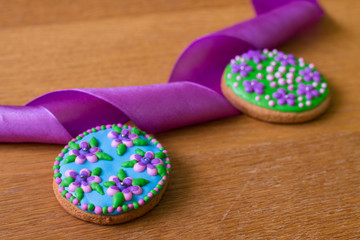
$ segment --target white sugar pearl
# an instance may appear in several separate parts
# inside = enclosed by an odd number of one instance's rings
[[[278,69],[279,72],[284,73],[286,72],[286,67],[284,66],[280,66]]]
[[[257,67],[258,70],[262,70],[263,69],[263,65],[262,64],[258,64]]]
[[[233,64],[237,63],[235,59],[231,59],[231,64]]]
[[[288,88],[289,91],[293,91],[295,89],[294,86],[295,85],[289,85]]]
[[[326,90],[322,88],[318,91],[323,94],[325,91]]]
[[[259,79],[263,79],[263,75],[260,73],[259,73],[255,76]]]
[[[299,75],[296,79],[296,82],[300,83],[301,81],[302,83],[302,79]]]
[[[230,74],[227,74],[227,77],[228,79],[232,78],[232,74],[228,73]]]
[[[273,51],[271,51],[275,54],[279,52],[278,51],[277,49],[273,49]]]
[[[235,56],[235,59],[238,61],[241,59],[239,55]]]
[[[275,102],[272,100],[271,99],[268,103],[268,105],[272,107],[273,106],[275,105]]]
[[[263,53],[268,53],[269,51],[266,47],[263,51]]]
[[[298,105],[301,109],[304,105],[303,103],[299,103]]]
[[[318,85],[318,83],[317,82],[313,82],[312,85],[313,87],[317,87]]]
[[[268,55],[269,57],[273,57],[273,53],[271,51]]]
[[[277,87],[277,83],[273,81],[270,83],[270,87],[274,88]]]
[[[314,68],[314,64],[312,63],[310,63],[309,66],[312,70]]]
[[[234,82],[233,85],[235,88],[239,86],[239,83],[238,82]]]
[[[306,66],[305,65],[305,63],[303,62],[299,62],[299,66],[302,67]]]
[[[272,66],[273,66],[273,67],[277,65],[277,62],[273,61],[269,64]]]
[[[240,60],[240,62],[244,62],[245,60],[245,59],[241,57]]]
[[[286,74],[286,77],[291,79],[295,77],[294,76],[293,73],[290,72]]]
[[[299,101],[303,101],[303,97],[300,96],[296,99]]]
[[[304,60],[301,56],[298,60],[300,61],[298,62],[304,62]]]
[[[295,71],[295,68],[293,67],[292,67],[288,70],[292,73],[296,72]]]
[[[256,101],[260,101],[260,96],[256,96],[255,99]]]
[[[311,101],[306,101],[306,105],[309,106],[311,106]]]
[[[326,83],[322,83],[321,86],[322,88],[326,88],[327,86],[327,84]]]
[[[265,97],[266,100],[269,100],[270,98],[269,94],[268,96],[267,94]]]
[[[287,84],[286,83],[284,78],[280,78],[278,81],[279,85],[283,86],[283,85]]]
[[[282,76],[283,75],[279,72],[277,72],[273,75],[277,78],[281,78]]]
[[[237,77],[236,75],[236,80],[239,81],[241,80],[241,76],[239,74]]]
[[[268,66],[267,68],[266,66],[266,70],[269,74],[270,73],[274,72],[274,68],[272,66]]]
[[[274,76],[269,74],[269,75],[266,76],[266,79],[270,81],[274,80]]]
[[[287,79],[286,82],[288,84],[293,84],[293,79]]]

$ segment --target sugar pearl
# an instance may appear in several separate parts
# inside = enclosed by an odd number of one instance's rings
[[[273,61],[269,64],[272,66],[276,66],[277,64],[277,62]]]
[[[303,103],[299,103],[298,105],[301,109],[304,105]]]
[[[292,73],[296,72],[295,71],[295,68],[293,67],[292,67],[288,70]]]
[[[269,57],[273,57],[273,53],[270,52],[268,55]]]
[[[269,75],[266,76],[266,79],[270,81],[274,80],[274,76],[269,74]]]
[[[269,51],[266,47],[263,51],[263,53],[268,53]]]
[[[293,79],[288,79],[286,80],[287,84],[292,84],[293,83]]]
[[[286,72],[286,67],[284,66],[280,66],[278,69],[279,72],[284,73]]]
[[[301,56],[298,60],[300,61],[298,62],[304,62],[304,60]]]
[[[277,78],[281,78],[282,76],[283,75],[279,72],[277,72],[273,75]]]
[[[238,55],[234,57],[236,58],[235,59],[239,61],[240,60],[240,56]]]
[[[300,67],[304,67],[305,65],[305,63],[304,62],[300,62],[299,65]]]
[[[239,86],[239,83],[238,82],[234,82],[233,84],[233,88],[234,86],[235,88]]]
[[[260,96],[256,96],[255,99],[256,101],[260,101]]]
[[[278,81],[279,85],[283,85],[282,86],[286,84],[285,79],[284,78],[280,78]]]
[[[327,86],[327,84],[326,83],[322,83],[321,86],[322,88],[326,88]]]
[[[232,76],[233,75],[229,73],[228,75],[227,73],[227,77],[229,80]]]
[[[279,51],[277,49],[273,49],[272,53],[273,52],[275,54]]]
[[[310,63],[309,66],[309,68],[313,69],[314,68],[314,64],[312,63]]]
[[[272,107],[273,106],[275,105],[275,102],[272,100],[271,99],[268,103],[268,105]]]
[[[289,91],[293,91],[295,89],[294,86],[295,85],[289,85],[288,88]]]
[[[312,83],[313,87],[317,87],[318,85],[318,83],[316,82],[314,82]]]
[[[240,75],[236,77],[236,80],[239,81],[241,80],[241,76]]]
[[[270,87],[274,88],[277,87],[277,83],[273,81],[271,82],[270,83]]]
[[[293,73],[290,72],[286,74],[286,77],[291,79],[295,77],[294,76]]]
[[[296,78],[296,82],[298,82],[298,83],[302,82],[302,78],[299,76],[297,77]]]
[[[265,97],[266,100],[269,100],[270,98],[269,94],[268,96],[267,94]]]
[[[324,93],[325,91],[325,89],[321,88],[319,91],[320,93]]]
[[[262,70],[263,69],[263,65],[262,64],[258,64],[257,67],[258,70]]]
[[[237,63],[235,59],[231,59],[230,63],[231,61],[231,64],[233,64]]]
[[[311,106],[311,101],[306,101],[306,105],[309,106]]]
[[[263,79],[263,75],[260,73],[259,73],[255,76],[259,79]]]
[[[269,74],[270,73],[274,72],[274,68],[272,66],[268,66],[267,68],[266,66],[266,70]]]
[[[303,97],[300,96],[296,99],[299,101],[303,101]]]

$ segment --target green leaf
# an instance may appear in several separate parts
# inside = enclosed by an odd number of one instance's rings
[[[134,179],[132,183],[134,185],[140,186],[141,187],[147,184],[148,182],[149,184],[149,181],[145,179],[141,178],[136,178],[138,179]]]
[[[97,142],[96,138],[92,137],[90,141],[89,142],[90,147],[97,147],[98,145],[98,140]]]
[[[127,161],[122,163],[121,166],[126,168],[130,168],[134,166],[137,162],[136,160],[131,160],[133,161]]]
[[[68,145],[71,149],[75,149],[79,150],[80,148],[79,144],[74,143],[76,142],[70,141],[68,144]]]
[[[68,187],[73,181],[74,183],[74,179],[71,177],[66,177],[68,178],[64,178],[61,183],[60,186],[61,187]]]
[[[159,175],[162,177],[166,175],[166,171],[164,167],[163,166],[159,164],[160,165],[156,165],[157,170]]]
[[[166,156],[165,155],[163,152],[159,152],[155,154],[155,158],[159,158],[162,159]]]
[[[121,134],[122,129],[114,124],[112,127],[113,130],[119,134]]]
[[[133,133],[138,134],[136,135],[141,135],[142,133],[140,130],[135,127],[133,127],[131,131]]]
[[[101,160],[108,160],[110,161],[114,159],[109,155],[105,153],[101,152],[98,152],[95,154],[98,159]]]
[[[117,176],[122,182],[127,176],[124,170],[122,169],[120,169],[117,175]]]
[[[138,148],[135,150],[135,153],[142,156],[143,158],[145,156],[145,152]]]
[[[145,140],[140,138],[135,139],[133,140],[133,144],[139,146],[147,146],[148,144],[149,143]]]
[[[62,162],[61,166],[65,164],[71,163],[75,161],[76,157],[76,155],[70,155],[63,161],[65,162]]]
[[[121,156],[126,152],[127,148],[125,144],[121,143],[117,146],[117,153],[120,157]]]
[[[124,203],[125,199],[123,193],[121,192],[116,192],[118,193],[114,194],[113,199],[113,207],[116,208],[120,206]]]
[[[104,195],[104,193],[102,188],[98,183],[94,182],[95,183],[90,184],[91,188],[99,193],[99,194]]]
[[[102,171],[102,169],[98,167],[96,168],[92,171],[91,176],[95,176],[93,175],[97,176],[101,176],[100,175]]]
[[[106,181],[108,182],[104,182],[103,185],[108,188],[109,187],[116,185],[116,183],[112,181]]]
[[[75,191],[75,197],[79,199],[80,201],[82,199],[84,194],[83,189],[79,187],[79,189],[78,187]]]

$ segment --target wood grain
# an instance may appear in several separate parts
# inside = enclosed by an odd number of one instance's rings
[[[327,112],[316,120],[305,124],[285,125],[260,122],[242,115],[182,128],[158,134],[157,137],[169,151],[173,165],[172,179],[164,196],[157,207],[140,219],[118,226],[97,226],[76,219],[67,214],[57,202],[52,191],[52,162],[62,146],[41,144],[0,144],[1,157],[0,164],[0,209],[2,220],[0,231],[1,239],[199,239],[360,239],[360,86],[359,81],[360,5],[358,0],[339,1],[321,1],[327,14],[318,24],[279,48],[315,63],[327,78],[332,91],[332,104]],[[41,94],[58,89],[89,87],[107,87],[161,83],[165,82],[178,55],[195,38],[249,18],[254,15],[249,1],[189,1],[113,1],[109,0],[101,1],[0,0],[0,105],[22,105]]]

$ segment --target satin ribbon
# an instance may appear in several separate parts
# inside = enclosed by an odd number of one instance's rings
[[[254,18],[200,38],[191,43],[179,57],[172,71],[168,83],[152,85],[129,87],[90,89],[80,89],[64,90],[48,93],[33,100],[24,106],[0,106],[0,142],[25,142],[66,143],[74,136],[92,127],[103,124],[132,121],[140,128],[150,133],[154,133],[214,119],[231,116],[240,113],[221,95],[220,84],[221,75],[226,65],[236,54],[240,54],[249,49],[274,48],[287,40],[301,29],[311,25],[319,19],[323,12],[315,0],[253,0],[253,4],[258,16]]]

